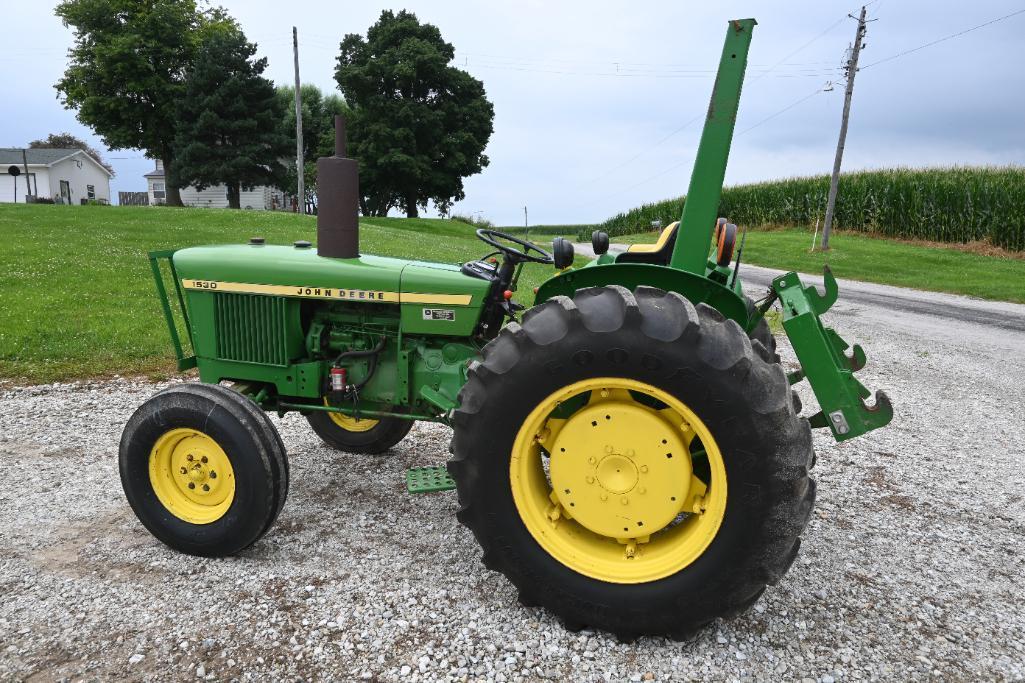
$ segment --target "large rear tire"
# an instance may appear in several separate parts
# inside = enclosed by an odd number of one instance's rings
[[[644,634],[685,638],[716,618],[733,616],[754,603],[769,584],[777,582],[793,562],[814,501],[815,484],[807,475],[812,453],[809,423],[795,414],[783,368],[756,350],[742,328],[706,305],[695,306],[679,295],[647,287],[631,291],[614,286],[580,290],[572,300],[559,296],[527,312],[521,325],[511,324],[484,349],[484,361],[471,366],[456,412],[450,471],[458,485],[460,521],[470,528],[482,547],[484,564],[511,579],[525,604],[542,605],[562,618],[569,628],[597,627],[627,640]]]
[[[149,399],[129,418],[120,443],[119,468],[126,499],[141,522],[156,538],[180,552],[203,556],[225,556],[235,554],[253,544],[268,531],[285,503],[289,480],[287,454],[275,427],[263,410],[244,396],[223,386],[192,383],[169,387]]]

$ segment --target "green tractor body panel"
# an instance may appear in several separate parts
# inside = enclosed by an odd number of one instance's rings
[[[180,357],[180,365],[197,366],[204,383],[228,380],[272,384],[278,396],[290,401],[323,397],[331,358],[344,350],[370,348],[374,339],[385,337],[393,341],[379,357],[360,399],[365,411],[398,409],[426,411],[425,419],[452,408],[464,378],[466,360],[479,354],[479,346],[469,341],[478,321],[490,283],[464,275],[457,266],[364,255],[354,259],[321,258],[312,248],[252,244],[198,247],[151,255],[155,259],[169,256],[180,298],[187,313],[187,328],[195,359]],[[357,360],[348,368],[356,379],[371,372],[368,360]]]
[[[247,245],[209,246],[151,253],[151,265],[180,370],[197,366],[202,382],[233,381],[267,410],[331,411],[371,418],[387,417],[445,421],[457,404],[470,362],[481,358],[482,348],[519,308],[506,301],[500,273],[513,273],[511,262],[490,266],[482,260],[460,266],[364,255],[346,259],[322,256],[305,242],[292,247],[267,245],[260,242]],[[561,271],[539,287],[534,302],[537,306],[559,295],[571,297],[580,289],[616,285],[632,290],[645,285],[680,294],[695,304],[707,304],[751,333],[775,299],[783,305],[783,325],[802,367],[789,375],[792,384],[807,377],[823,411],[809,418],[813,426],[827,428],[840,442],[887,424],[893,411],[881,391],[871,407],[864,402],[871,394],[853,375],[865,362],[865,354],[856,344],[848,357],[848,343],[818,319],[836,299],[836,283],[827,269],[825,296],[802,284],[794,272],[776,278],[765,304],[751,313],[729,255],[712,260],[709,253],[755,20],[731,20],[685,204],[672,250],[648,262],[605,254],[583,267]],[[428,477],[412,488],[427,490],[444,485]],[[333,390],[331,380],[344,373],[346,390]]]
[[[696,156],[676,241],[670,263],[672,267],[701,275],[705,274],[706,260],[710,239],[718,214],[723,183],[737,114],[753,29],[757,22],[753,18],[730,21],[706,120]]]

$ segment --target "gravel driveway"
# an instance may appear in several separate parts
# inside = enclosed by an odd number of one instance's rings
[[[405,468],[445,462],[449,433],[441,426],[420,424],[391,456],[371,457],[335,453],[322,446],[299,415],[277,420],[293,466],[291,494],[274,531],[238,558],[206,561],[173,553],[154,540],[134,518],[122,495],[115,461],[120,430],[133,409],[160,386],[132,380],[16,388],[0,392],[0,678],[13,680],[100,679],[565,680],[1022,680],[1025,675],[1025,562],[1025,434],[1025,338],[1014,330],[844,302],[840,304],[828,316],[848,340],[863,342],[870,362],[861,375],[868,386],[887,388],[898,413],[892,426],[840,446],[817,434],[819,500],[798,563],[746,616],[709,628],[688,644],[648,638],[626,645],[597,632],[568,633],[544,611],[520,606],[509,583],[481,567],[477,543],[454,519],[455,493],[410,497],[403,492]]]

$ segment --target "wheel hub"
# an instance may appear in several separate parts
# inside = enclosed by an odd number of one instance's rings
[[[186,521],[199,524],[214,522],[226,512],[234,496],[234,473],[228,458],[217,442],[207,435],[192,429],[180,428],[171,430],[160,437],[154,446],[150,458],[150,479],[153,489],[161,503],[176,516]]]
[[[568,419],[559,432],[551,448],[550,475],[554,494],[566,515],[595,533],[618,540],[643,539],[671,523],[683,510],[691,484],[692,470],[686,443],[687,426],[669,414],[636,403],[627,392],[603,391],[600,400],[594,401]]]

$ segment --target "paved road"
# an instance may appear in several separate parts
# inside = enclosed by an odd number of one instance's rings
[[[839,279],[840,298],[832,311],[842,315],[855,315],[891,329],[902,329],[917,336],[933,335],[952,341],[984,340],[1001,348],[1020,352],[1025,350],[1025,305],[981,300],[971,297],[923,291],[913,289]],[[758,291],[769,287],[772,279],[785,272],[742,263],[740,274],[748,293],[756,298]],[[802,282],[822,287],[822,275],[802,274]],[[589,244],[574,244],[577,254],[594,255]],[[612,244],[611,251],[622,251],[628,247],[624,244]]]

